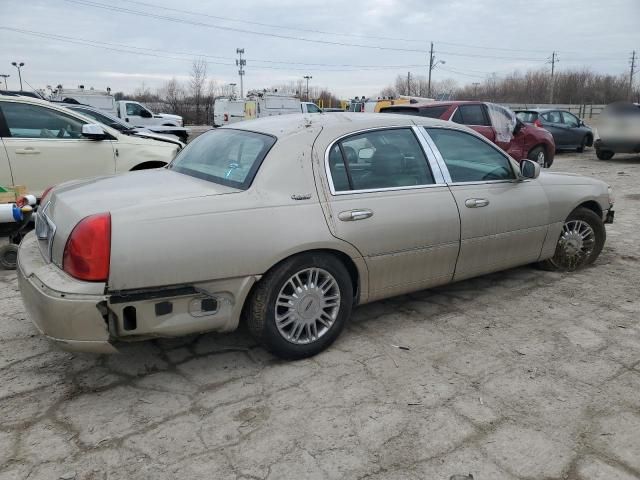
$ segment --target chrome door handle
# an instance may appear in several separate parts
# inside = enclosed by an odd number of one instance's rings
[[[39,154],[40,150],[37,149],[32,147],[27,147],[23,148],[19,148],[15,150],[16,155],[17,154]]]
[[[341,221],[354,221],[359,220],[366,219],[374,215],[372,210],[366,209],[356,209],[354,210],[339,212],[338,217]]]
[[[465,202],[465,206],[469,208],[477,208],[486,206],[490,203],[488,199],[470,198],[472,199],[467,199]]]

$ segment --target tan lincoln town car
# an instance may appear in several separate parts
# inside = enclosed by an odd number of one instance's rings
[[[547,268],[569,271],[593,263],[605,244],[605,223],[613,221],[613,199],[609,187],[600,180],[562,173],[541,173],[538,164],[525,160],[520,165],[493,144],[464,126],[444,121],[401,115],[331,113],[308,116],[294,114],[243,122],[207,132],[191,143],[165,168],[60,184],[44,195],[35,230],[24,239],[19,250],[19,282],[26,309],[39,330],[63,348],[76,351],[115,352],[119,342],[211,331],[229,332],[245,321],[250,332],[275,354],[285,358],[300,358],[318,353],[336,339],[356,305],[526,264],[538,263]]]

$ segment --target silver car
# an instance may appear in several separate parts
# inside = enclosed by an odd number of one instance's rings
[[[68,350],[114,353],[118,342],[211,331],[229,332],[245,321],[251,333],[276,355],[287,358],[307,357],[322,351],[336,339],[356,305],[530,263],[540,263],[548,269],[571,270],[593,263],[605,243],[604,223],[613,220],[613,197],[606,183],[590,178],[562,173],[541,173],[538,164],[525,160],[520,165],[493,144],[467,127],[448,122],[404,115],[332,113],[311,116],[291,115],[249,121],[207,132],[188,145],[167,168],[60,184],[45,195],[34,232],[22,241],[19,254],[19,284],[28,313],[41,332]]]

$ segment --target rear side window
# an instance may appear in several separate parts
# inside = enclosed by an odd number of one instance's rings
[[[332,147],[328,157],[329,169],[334,191],[365,190],[427,185],[435,183],[426,158],[417,139],[411,129],[395,129],[371,131],[347,137]]]
[[[37,138],[60,139],[82,138],[81,134],[82,126],[85,122],[55,110],[47,108],[42,106],[23,103],[3,102],[1,107],[11,137],[18,138]]]
[[[189,144],[182,150],[170,165],[172,170],[206,180],[241,189],[248,189],[262,162],[277,139],[268,135],[240,130],[226,129],[217,129],[205,133]]]
[[[436,145],[442,156],[453,182],[477,182],[497,180],[509,180],[515,178],[510,162],[504,154],[486,142],[468,133],[460,131],[440,128],[425,128]]]
[[[474,104],[470,105],[460,105],[456,113],[452,119],[454,122],[467,125],[482,126],[490,126],[491,124],[485,113],[483,105],[479,104]]]
[[[516,114],[517,118],[523,122],[528,123],[532,123],[536,121],[538,117],[538,116],[537,112],[517,112]]]

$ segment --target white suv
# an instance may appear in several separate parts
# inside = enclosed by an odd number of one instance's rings
[[[176,141],[161,141],[125,134],[65,108],[43,100],[19,96],[0,96],[0,184],[5,186],[18,185],[25,186],[28,192],[39,197],[47,187],[69,180],[163,166],[170,162],[181,148],[182,144]]]

